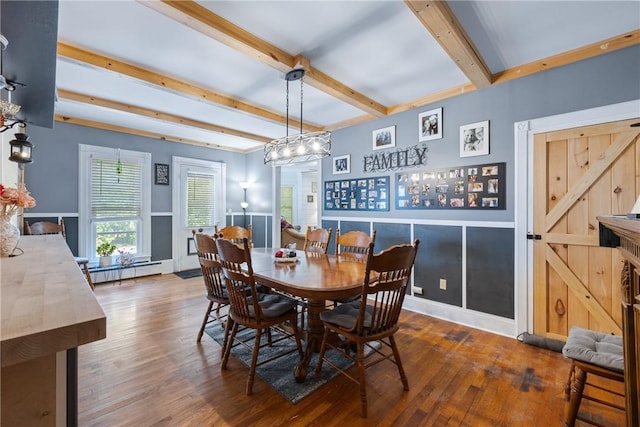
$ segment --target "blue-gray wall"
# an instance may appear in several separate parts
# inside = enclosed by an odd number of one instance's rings
[[[322,161],[322,180],[342,179],[384,175],[394,175],[395,171],[363,173],[363,156],[372,154],[372,131],[383,127],[396,126],[396,148],[418,145],[418,114],[436,108],[443,107],[443,138],[426,142],[428,160],[427,165],[413,170],[446,168],[484,163],[507,162],[507,209],[499,211],[443,210],[395,210],[392,202],[390,212],[366,213],[373,217],[415,218],[477,220],[512,221],[514,217],[514,192],[518,190],[511,185],[514,181],[514,123],[527,120],[623,102],[640,98],[640,46],[634,46],[604,55],[462,95],[374,121],[332,132],[332,156],[351,155],[351,174],[333,176],[331,159]],[[490,120],[490,155],[459,158],[459,126],[486,120]],[[361,216],[363,212],[351,211],[340,211],[340,217]],[[390,201],[395,201],[396,188],[391,184]],[[336,215],[336,211],[324,211],[323,215],[329,216]]]

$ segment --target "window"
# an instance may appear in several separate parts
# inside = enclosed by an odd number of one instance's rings
[[[189,171],[187,175],[187,204],[186,227],[212,227],[217,224],[218,213],[216,207],[216,184],[214,175]]]
[[[80,251],[93,260],[97,257],[95,247],[104,242],[111,242],[117,249],[134,255],[137,259],[150,257],[150,212],[151,154],[117,149],[80,145],[80,176],[79,229]]]

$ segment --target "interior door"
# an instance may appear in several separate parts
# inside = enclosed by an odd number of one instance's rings
[[[534,235],[533,264],[533,291],[534,331],[536,335],[558,338],[566,337],[571,326],[575,325],[608,333],[621,334],[620,285],[621,258],[617,250],[599,247],[599,233],[597,216],[625,214],[630,211],[640,191],[640,128],[629,126],[639,120],[635,119],[537,134],[534,137],[533,193]]]

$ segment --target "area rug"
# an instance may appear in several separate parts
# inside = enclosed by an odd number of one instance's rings
[[[257,367],[256,372],[257,376],[267,383],[294,405],[340,374],[340,373],[328,364],[324,363],[318,380],[314,380],[314,371],[317,361],[318,354],[313,355],[308,368],[307,378],[304,383],[297,383],[293,375],[294,367],[299,363],[297,351],[288,355]],[[291,340],[284,340],[269,347],[261,347],[258,361],[267,359],[270,355],[285,351],[285,349],[295,348],[295,342]],[[238,345],[231,350],[231,356],[237,358],[248,367],[251,362],[251,353],[245,346]],[[205,332],[219,344],[223,341],[224,330],[217,322],[206,327]],[[333,351],[327,350],[326,357],[338,366],[345,369],[353,365],[351,361]],[[246,338],[255,336],[254,330],[246,329],[237,333],[239,337]],[[276,333],[272,333],[272,341],[277,339]]]
[[[183,271],[173,273],[177,276],[183,279],[187,279],[195,277],[198,277],[202,275],[201,269],[200,268],[196,268],[196,269],[183,270]]]

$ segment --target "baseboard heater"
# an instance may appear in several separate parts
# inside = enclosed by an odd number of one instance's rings
[[[90,267],[89,269],[94,283],[117,282],[126,279],[134,278],[152,275],[161,274],[161,270],[162,262],[158,261],[151,262],[139,262],[124,266],[113,265],[106,267]]]

